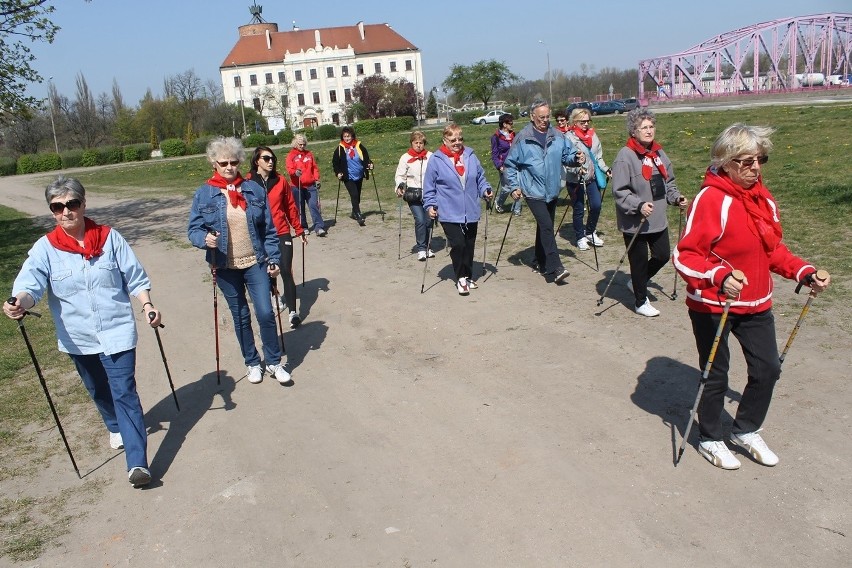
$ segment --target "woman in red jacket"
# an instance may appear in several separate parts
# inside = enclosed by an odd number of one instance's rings
[[[296,236],[301,238],[303,244],[307,244],[307,238],[304,232],[291,187],[286,178],[277,173],[277,157],[269,147],[261,146],[255,149],[251,162],[251,170],[247,177],[264,187],[268,195],[268,201],[271,214],[279,239],[279,246],[281,255],[280,266],[285,303],[287,307],[291,329],[299,327],[301,320],[296,310],[296,287],[292,272],[293,251],[292,228]]]
[[[727,298],[731,300],[728,318],[719,343],[698,409],[700,438],[699,452],[715,466],[725,469],[737,469],[741,464],[724,443],[721,420],[728,383],[729,357],[728,334],[732,332],[741,345],[746,360],[748,377],[731,431],[730,442],[746,451],[758,463],[773,467],[779,460],[759,434],[769,408],[774,387],[781,371],[772,310],[772,273],[800,282],[820,293],[830,284],[830,277],[819,281],[815,267],[790,252],[783,242],[778,206],[761,179],[761,169],[771,149],[771,128],[751,126],[738,123],[726,128],[713,145],[711,165],[706,173],[702,189],[690,207],[685,231],[673,254],[674,266],[687,283],[687,303],[699,356],[699,368],[706,365]],[[731,277],[736,268],[746,276],[741,282]]]
[[[300,214],[300,219],[303,227],[309,232],[313,231],[317,236],[322,237],[326,235],[325,225],[321,214],[319,197],[318,193],[320,186],[320,172],[313,154],[307,148],[307,138],[302,134],[295,134],[292,143],[292,148],[286,159],[286,168],[289,175],[291,184],[295,192],[296,204]],[[306,205],[310,210],[313,226],[307,226]]]

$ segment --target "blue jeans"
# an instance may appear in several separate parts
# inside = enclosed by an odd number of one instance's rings
[[[293,188],[293,193],[300,216],[300,221],[304,229],[316,232],[319,229],[326,229],[321,214],[318,190],[315,184],[301,187],[301,191],[297,186]],[[309,228],[307,221],[306,209],[305,204],[310,211],[313,224]]]
[[[585,204],[581,183],[568,183],[568,190],[573,209],[573,227],[577,241],[584,236],[591,236],[596,229],[602,206],[601,193],[594,179],[587,182],[585,195],[588,194],[589,208],[589,213],[587,221],[584,227],[583,220]]]
[[[125,448],[125,454],[128,471],[135,466],[148,468],[147,451],[147,433],[145,428],[141,403],[136,389],[135,374],[136,353],[135,348],[108,356],[102,353],[87,355],[69,354],[76,367],[84,385],[100,413],[107,428],[111,433],[120,432]]]
[[[428,217],[421,201],[416,203],[409,203],[409,207],[414,218],[415,226],[416,250],[418,252],[427,250],[428,229],[432,226],[432,220]]]
[[[216,277],[218,286],[226,300],[233,317],[236,336],[246,365],[256,366],[261,364],[260,357],[255,345],[254,335],[251,324],[251,316],[245,292],[247,288],[251,297],[259,327],[263,348],[265,363],[271,365],[279,364],[282,356],[271,299],[270,279],[266,271],[266,264],[256,264],[246,269],[236,269],[218,268]]]

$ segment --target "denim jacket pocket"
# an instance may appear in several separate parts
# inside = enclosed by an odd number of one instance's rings
[[[94,267],[97,271],[93,276],[96,280],[98,287],[105,289],[121,289],[123,286],[123,280],[119,269],[117,263],[111,261],[97,262]]]
[[[56,272],[52,272],[50,276],[50,289],[53,294],[60,298],[70,297],[77,292],[72,275],[72,271],[69,269]]]

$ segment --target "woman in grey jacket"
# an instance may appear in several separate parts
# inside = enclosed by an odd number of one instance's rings
[[[647,283],[668,261],[671,254],[669,240],[666,210],[667,204],[677,205],[684,211],[688,206],[688,200],[682,196],[676,185],[672,164],[660,145],[655,141],[656,117],[650,110],[637,108],[627,114],[627,128],[629,136],[626,146],[619,151],[612,168],[613,193],[616,203],[617,222],[627,247],[638,231],[636,240],[628,253],[631,272],[631,282],[627,285],[634,292],[636,313],[649,317],[658,316],[660,312],[651,305],[647,297]]]

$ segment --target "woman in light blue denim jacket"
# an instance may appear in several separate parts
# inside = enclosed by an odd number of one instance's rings
[[[226,300],[233,317],[236,334],[247,369],[247,377],[250,383],[261,383],[264,374],[259,353],[256,348],[245,291],[247,288],[254,307],[262,341],[266,370],[282,384],[290,382],[290,374],[281,362],[282,348],[275,324],[275,315],[272,308],[270,279],[278,277],[280,256],[278,239],[266,200],[266,191],[255,182],[243,179],[238,169],[246,154],[240,139],[219,137],[210,142],[207,148],[207,157],[214,169],[214,175],[195,192],[189,217],[188,238],[193,245],[206,251],[206,260],[210,265],[216,283]]]

